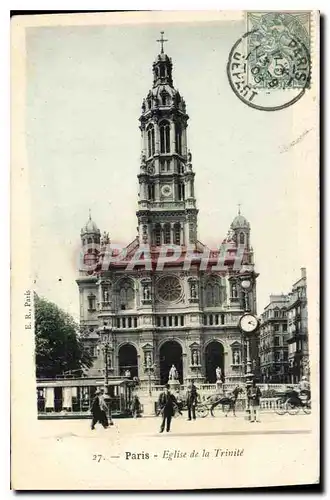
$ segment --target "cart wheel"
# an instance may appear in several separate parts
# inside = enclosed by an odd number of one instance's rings
[[[209,412],[208,408],[204,405],[200,405],[202,406],[197,406],[196,410],[197,416],[201,418],[205,418],[208,414]]]
[[[299,406],[295,405],[291,403],[287,403],[288,414],[289,413],[291,415],[296,415],[299,411]]]
[[[279,415],[285,415],[283,414],[287,413],[287,407],[285,402],[281,401],[280,401],[278,405],[275,409],[275,413],[277,413]]]

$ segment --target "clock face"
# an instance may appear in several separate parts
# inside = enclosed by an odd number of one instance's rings
[[[163,185],[161,189],[161,192],[163,196],[167,197],[171,195],[172,191],[172,189],[170,185]]]
[[[255,331],[258,327],[258,320],[254,315],[250,314],[246,314],[241,317],[241,318],[239,322],[239,325],[243,332],[247,333],[251,333]]]

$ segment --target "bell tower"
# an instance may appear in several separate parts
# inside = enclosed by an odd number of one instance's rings
[[[196,201],[194,191],[194,173],[192,167],[192,156],[187,146],[187,129],[189,117],[186,112],[186,105],[183,98],[173,85],[172,70],[172,60],[164,52],[164,43],[168,41],[163,38],[163,31],[158,41],[161,45],[161,50],[152,66],[153,76],[153,84],[142,104],[142,112],[140,117],[141,143],[141,158],[140,171],[138,175],[139,185],[139,196],[137,213],[140,243],[158,247],[163,244],[172,244],[184,246],[197,243],[197,214]]]

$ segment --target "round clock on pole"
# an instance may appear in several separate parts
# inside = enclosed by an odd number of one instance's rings
[[[258,329],[259,325],[259,321],[257,317],[250,313],[246,313],[240,318],[239,323],[239,327],[244,334],[246,335],[250,335],[254,333]]]

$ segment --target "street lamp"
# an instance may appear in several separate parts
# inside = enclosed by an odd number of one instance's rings
[[[99,352],[102,351],[104,355],[104,397],[105,402],[108,408],[110,422],[112,421],[110,405],[110,396],[108,392],[109,376],[109,353],[111,346],[109,340],[109,336],[106,326],[104,326],[103,330],[103,334],[104,339],[97,348]]]
[[[152,362],[148,357],[146,365],[146,369],[148,372],[148,380],[149,394],[150,398],[152,396],[151,385],[151,373],[153,373],[156,367],[157,366],[153,363]]]

